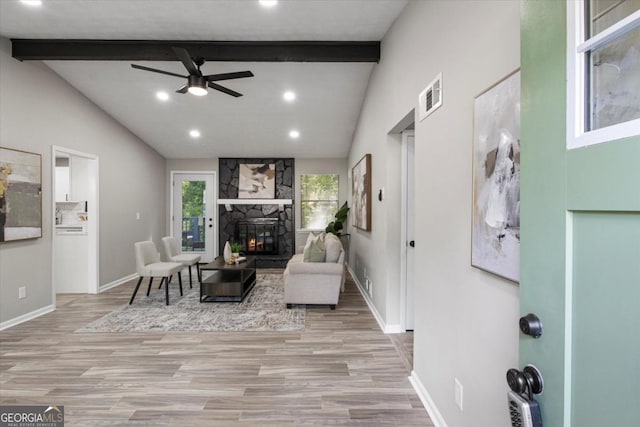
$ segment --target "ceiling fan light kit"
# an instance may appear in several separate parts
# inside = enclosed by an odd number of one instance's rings
[[[204,77],[195,75],[188,75],[188,92],[196,96],[202,96],[207,95],[207,89],[206,87],[207,83]],[[180,92],[180,90],[177,91]]]

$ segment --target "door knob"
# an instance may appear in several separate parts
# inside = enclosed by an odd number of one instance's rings
[[[544,386],[542,375],[535,365],[528,364],[522,371],[514,368],[507,371],[506,375],[506,379],[510,389],[519,394],[525,396],[527,396],[528,400],[532,400],[534,394],[538,394],[542,393]]]
[[[413,248],[415,247],[415,242],[416,241],[412,240],[409,242],[409,246]]]

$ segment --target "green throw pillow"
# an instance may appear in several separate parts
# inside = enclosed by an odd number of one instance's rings
[[[303,254],[303,262],[325,262],[325,245],[323,236],[321,235],[312,241],[311,244],[306,247]]]

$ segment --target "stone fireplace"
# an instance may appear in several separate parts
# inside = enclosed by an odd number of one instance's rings
[[[294,243],[295,231],[293,202],[294,184],[294,159],[254,158],[220,158],[219,163],[219,235],[218,250],[221,255],[225,241],[241,243],[244,247],[243,254],[257,256],[257,268],[284,268],[294,252]],[[255,205],[251,199],[238,199],[240,164],[275,164],[275,199],[255,199]]]

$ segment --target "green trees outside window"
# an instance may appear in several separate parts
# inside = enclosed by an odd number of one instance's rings
[[[339,184],[339,174],[307,174],[300,177],[301,191],[301,228],[306,229],[324,229],[334,219],[334,215],[338,210]]]
[[[206,181],[182,181],[182,249],[191,251],[204,248],[204,240],[205,226],[204,222],[205,208],[205,193]]]

